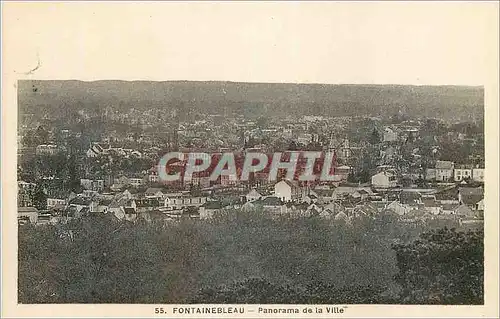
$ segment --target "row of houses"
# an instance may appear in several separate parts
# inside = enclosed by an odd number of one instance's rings
[[[439,181],[443,182],[456,181],[454,182],[471,181],[484,183],[484,168],[474,167],[467,165],[456,166],[452,161],[437,161],[435,167],[426,169],[425,179],[429,181]],[[397,173],[394,170],[386,169],[372,176],[371,183],[374,188],[392,188],[398,185]]]
[[[426,171],[426,179],[429,180],[444,181],[448,181],[453,180],[457,182],[465,180],[472,180],[478,182],[484,182],[484,168],[476,167],[471,166],[473,165],[460,165],[456,166],[453,162],[449,161],[437,161],[434,168],[428,168]]]
[[[58,207],[56,217],[78,218],[93,214],[109,214],[118,219],[134,221],[141,216],[162,216],[167,220],[174,220],[182,217],[208,219],[212,218],[215,213],[225,210],[258,210],[277,216],[302,217],[317,216],[328,219],[342,219],[358,216],[360,211],[371,211],[370,215],[386,211],[390,211],[398,216],[413,218],[418,215],[420,219],[431,218],[440,218],[444,216],[460,216],[467,219],[482,220],[484,209],[484,192],[482,188],[452,188],[444,190],[425,189],[421,190],[410,189],[398,192],[392,191],[381,193],[367,186],[341,186],[331,188],[325,185],[312,188],[302,187],[293,181],[283,180],[274,185],[273,189],[253,189],[231,202],[222,197],[216,197],[206,193],[195,195],[189,192],[173,192],[160,188],[150,188],[143,192],[138,192],[134,189],[128,189],[122,192],[108,193],[85,192],[72,196],[66,200],[58,200],[49,204],[50,208]],[[26,217],[26,212],[20,215]],[[31,221],[35,218],[30,215]]]
[[[127,149],[119,147],[118,148],[109,146],[111,145],[106,145],[96,142],[92,142],[89,148],[86,152],[86,157],[93,158],[105,155],[110,155],[112,154],[125,157],[133,157],[140,158],[144,155],[140,151],[132,149]]]

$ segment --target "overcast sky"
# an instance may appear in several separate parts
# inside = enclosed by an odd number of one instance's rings
[[[71,79],[220,80],[262,82],[436,84],[483,85],[495,45],[493,32],[498,14],[498,3],[389,3],[336,3],[328,2],[306,3],[300,2],[276,3],[150,3],[78,3],[62,4],[32,3],[18,4],[4,3],[4,48],[6,52],[4,63],[20,77],[38,79]],[[38,56],[41,62],[40,68],[31,75],[21,75],[37,66]]]

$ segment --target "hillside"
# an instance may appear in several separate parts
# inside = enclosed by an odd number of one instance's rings
[[[235,112],[246,112],[276,116],[281,114],[343,116],[358,115],[375,116],[393,114],[400,111],[413,117],[434,117],[450,120],[464,120],[483,117],[483,89],[479,87],[449,86],[364,85],[295,84],[179,81],[158,82],[144,81],[96,81],[92,82],[74,81],[47,81],[25,80],[19,82],[19,102],[20,112],[38,113],[40,108],[49,113],[57,113],[60,108],[86,107],[98,109],[107,106],[126,108],[174,107],[180,103],[205,113],[222,113],[225,108]]]

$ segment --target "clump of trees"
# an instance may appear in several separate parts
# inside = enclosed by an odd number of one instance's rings
[[[454,229],[448,229],[447,227],[422,234],[419,239],[407,244],[402,244],[394,246],[397,256],[397,264],[400,271],[395,280],[402,286],[401,299],[403,303],[426,304],[483,304],[484,284],[484,234],[483,230],[470,230],[466,232],[458,232]]]
[[[434,299],[419,298],[418,291],[423,295],[435,294],[431,284],[444,275],[449,283],[439,302],[445,303],[474,303],[482,299],[482,260],[478,257],[482,249],[482,236],[480,232],[461,233],[448,230],[444,233],[434,232],[414,242],[415,227],[411,231],[387,214],[376,219],[366,218],[352,225],[325,221],[315,218],[290,219],[284,218],[271,219],[260,212],[226,211],[211,221],[182,220],[173,224],[138,222],[134,224],[117,220],[111,216],[90,217],[54,226],[38,226],[24,225],[19,227],[19,303],[195,303],[200,302],[233,303],[432,303]],[[424,264],[429,269],[426,273],[419,270]],[[413,277],[416,272],[425,278]],[[407,243],[394,246],[395,242]],[[413,249],[420,253],[414,256]]]

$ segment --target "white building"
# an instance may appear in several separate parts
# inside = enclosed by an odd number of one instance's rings
[[[437,161],[435,167],[436,171],[436,180],[441,181],[447,181],[454,177],[454,163],[450,161]]]
[[[472,173],[473,173],[472,169],[466,168],[455,168],[454,171],[454,180],[457,181],[461,181],[465,179],[469,179],[472,178]]]
[[[283,180],[275,184],[274,189],[274,195],[283,201],[287,202],[301,199],[305,194],[301,187],[294,182],[287,180]]]
[[[143,185],[144,183],[143,179],[141,178],[130,178],[129,181],[130,185],[134,186],[135,187],[139,187]]]
[[[92,143],[90,147],[87,151],[86,153],[87,157],[95,157],[100,156],[100,155],[105,153],[105,151],[103,147],[98,143]]]
[[[386,142],[393,142],[397,141],[398,136],[397,135],[396,131],[395,131],[391,128],[390,127],[386,127],[384,130],[383,141]]]
[[[204,205],[199,206],[199,209],[200,219],[209,219],[213,217],[213,216],[216,212],[220,212],[223,208],[222,202],[218,201],[209,201],[202,204]]]
[[[164,206],[166,210],[180,210],[190,206],[198,207],[206,203],[207,202],[207,198],[203,196],[169,196],[167,195],[164,201]]]
[[[246,196],[246,201],[249,202],[250,202],[261,199],[262,197],[262,195],[254,189],[252,189]]]
[[[371,181],[372,179],[372,186],[376,188],[391,188],[396,186],[397,182],[396,176],[393,174],[389,172],[380,172],[380,173],[373,175]]]
[[[58,206],[64,206],[66,204],[66,200],[65,199],[53,198],[47,198],[47,208],[52,208]]]
[[[57,153],[58,152],[58,148],[57,145],[49,144],[43,144],[37,146],[35,151],[37,155],[53,155]]]
[[[18,220],[29,220],[30,223],[35,224],[37,223],[38,217],[38,210],[34,207],[19,207],[18,210]]]

